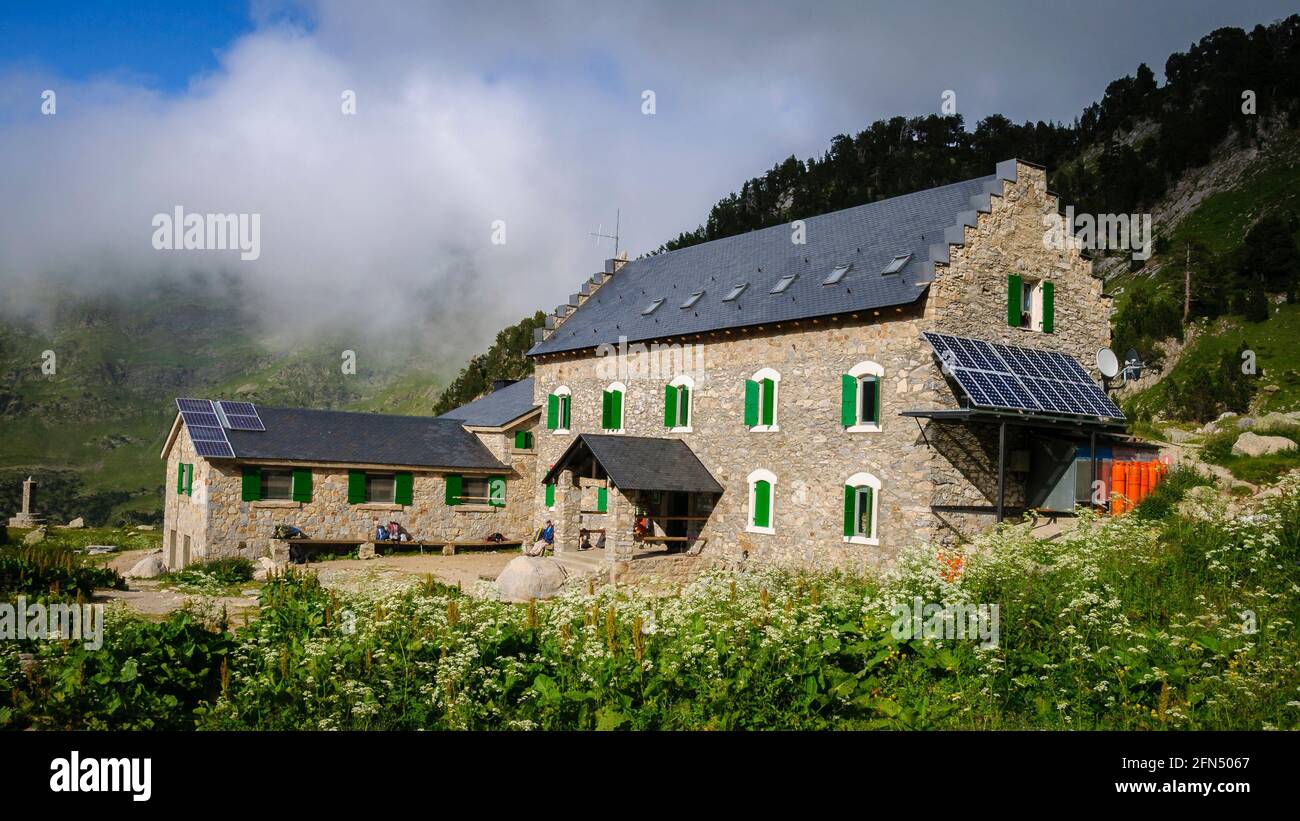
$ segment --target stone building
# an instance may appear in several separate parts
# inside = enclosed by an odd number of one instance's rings
[[[585,530],[605,535],[608,558],[621,563],[652,544],[681,547],[727,565],[750,561],[859,569],[881,566],[907,543],[951,544],[1029,507],[1065,513],[1088,501],[1110,448],[1127,446],[1122,417],[1084,368],[1109,341],[1110,299],[1076,246],[1058,240],[1065,222],[1042,167],[1011,159],[983,177],[631,261],[613,259],[550,317],[533,346],[535,401],[545,414],[537,438],[536,504],[558,522],[560,549],[576,546]],[[923,337],[926,332],[1003,345],[986,363],[940,359],[946,337]],[[1020,360],[1071,370],[1071,375],[999,373]],[[1024,397],[1049,391],[1054,402]]]
[[[550,316],[531,350],[535,377],[506,386],[435,420],[264,408],[265,431],[225,430],[232,453],[197,457],[187,421],[179,416],[164,453],[170,472],[166,516],[169,564],[176,567],[201,556],[267,553],[275,524],[295,524],[315,538],[363,537],[377,518],[396,517],[419,537],[453,538],[499,532],[522,539],[548,517],[557,523],[557,551],[602,545],[617,575],[630,572],[632,557],[669,551],[687,565],[777,563],[862,570],[887,564],[905,544],[955,544],[1004,517],[1039,508],[1067,515],[1079,503],[1105,502],[1106,458],[1130,446],[1119,411],[1096,385],[1090,364],[1109,341],[1110,300],[1076,245],[1061,241],[1065,221],[1041,167],[1011,159],[982,177],[648,257],[611,260]],[[491,488],[506,491],[502,505],[478,498]],[[369,476],[385,477],[371,499]]]
[[[435,418],[279,408],[217,401],[204,411],[205,400],[179,400],[181,407],[162,453],[168,472],[164,516],[164,556],[173,570],[201,560],[239,556],[287,561],[290,543],[274,538],[277,525],[296,526],[314,541],[347,545],[370,541],[378,523],[399,522],[415,539],[438,542],[477,541],[497,533],[518,539],[531,530],[535,465],[534,430],[539,414],[532,404],[532,380],[521,380],[457,411],[457,418]],[[230,407],[252,408],[261,430],[232,427]]]

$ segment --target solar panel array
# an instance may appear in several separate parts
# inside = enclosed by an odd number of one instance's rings
[[[225,422],[227,427],[233,430],[260,431],[265,431],[266,429],[253,403],[228,401],[222,400],[217,403],[218,409]]]
[[[212,402],[208,400],[182,399],[175,400],[197,454],[204,457],[223,458],[233,458],[235,454],[222,426]]]
[[[1122,411],[1093,381],[1076,360],[1064,354],[924,331],[923,335],[974,406],[1021,411],[1115,419],[1124,419]]]

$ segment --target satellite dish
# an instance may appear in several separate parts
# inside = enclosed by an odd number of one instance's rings
[[[1098,351],[1096,355],[1096,363],[1099,370],[1105,378],[1114,378],[1119,372],[1119,364],[1116,356],[1109,348],[1103,348]]]

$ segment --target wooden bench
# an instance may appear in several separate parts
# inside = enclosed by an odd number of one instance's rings
[[[507,539],[502,541],[476,540],[452,541],[445,544],[443,548],[443,555],[455,555],[457,548],[474,549],[507,548],[521,548],[524,543],[520,540],[513,540]]]
[[[276,540],[289,547],[289,561],[293,561],[295,551],[293,546],[300,546],[304,548],[341,547],[359,547],[365,544],[365,540],[304,538],[281,538]],[[304,549],[296,552],[306,563],[310,551]]]
[[[426,548],[440,550],[443,556],[455,555],[457,548],[474,549],[507,548],[517,548],[522,546],[522,541],[506,539],[502,541],[474,540],[452,541],[448,540],[384,541],[372,541],[363,543],[360,552],[360,557],[366,559],[375,557],[379,553],[380,547],[417,547],[422,555]]]

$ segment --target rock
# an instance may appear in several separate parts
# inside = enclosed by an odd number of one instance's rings
[[[138,531],[150,531],[155,530],[155,526],[151,525],[139,525],[134,528]]]
[[[1224,502],[1213,487],[1205,486],[1196,486],[1188,490],[1176,508],[1178,514],[1185,517],[1200,520],[1207,520],[1214,519],[1223,507]]]
[[[555,596],[564,584],[568,577],[566,572],[560,564],[553,559],[537,557],[519,556],[512,560],[501,572],[496,579],[495,584],[499,595],[502,600],[521,603],[536,599],[546,599]]]
[[[1293,440],[1280,436],[1263,436],[1250,432],[1245,432],[1238,438],[1232,448],[1232,454],[1238,456],[1256,456],[1292,450],[1298,447]]]
[[[157,577],[166,571],[166,567],[160,555],[155,554],[142,559],[124,575],[129,578],[149,579]]]
[[[96,555],[100,554],[111,553],[116,550],[116,546],[110,545],[88,545],[84,550],[89,554]]]
[[[77,517],[70,521],[67,525],[68,528],[73,529],[85,528],[84,517]]]
[[[261,557],[258,561],[253,573],[253,579],[256,581],[266,581],[271,573],[275,571],[276,567],[276,563],[269,557]]]
[[[47,531],[45,526],[40,526],[28,533],[23,540],[23,545],[33,545],[42,542],[46,537]]]
[[[1255,426],[1255,430],[1263,431],[1294,427],[1298,424],[1297,420],[1293,419],[1291,414],[1285,414],[1275,411],[1268,413],[1259,419]]]
[[[1252,428],[1256,425],[1257,421],[1255,418],[1243,416],[1236,420],[1235,425],[1239,430],[1246,430]]]
[[[1230,411],[1226,411],[1217,417],[1215,421],[1220,421],[1237,417],[1239,415],[1235,412]]]
[[[1179,444],[1184,443],[1199,438],[1198,434],[1177,428],[1167,428],[1163,430],[1163,434],[1166,440],[1172,443]]]

